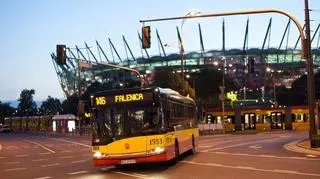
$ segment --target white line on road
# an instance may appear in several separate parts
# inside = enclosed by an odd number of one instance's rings
[[[60,159],[72,158],[75,156],[63,156],[59,158],[62,158]]]
[[[18,147],[16,146],[9,146],[5,149],[9,150],[12,149],[18,149]]]
[[[320,159],[316,158],[299,157],[283,157],[279,156],[265,155],[257,155],[242,153],[236,153],[220,152],[203,152],[206,153],[219,154],[224,155],[241,156],[257,157],[262,158],[270,158],[283,159],[300,160],[307,160],[316,161],[320,161]]]
[[[47,152],[43,153],[39,153],[39,155],[48,155],[53,153],[50,152]]]
[[[49,179],[53,177],[50,176],[45,176],[45,177],[33,178],[36,179]]]
[[[62,153],[72,153],[74,151],[67,150],[66,151],[62,151]]]
[[[47,167],[56,166],[60,164],[58,163],[53,163],[55,164],[42,165],[40,166],[43,167]]]
[[[138,175],[143,177],[147,177],[147,175],[138,173],[134,173],[132,174]]]
[[[185,163],[187,164],[203,166],[216,167],[228,168],[235,169],[249,170],[256,171],[266,172],[277,173],[282,173],[298,175],[307,176],[313,176],[320,177],[320,173],[306,173],[295,171],[283,170],[273,169],[275,170],[266,169],[262,169],[251,167],[234,166],[230,166],[213,163],[201,163],[190,161],[181,161],[181,163]]]
[[[23,154],[19,155],[16,155],[16,157],[26,157],[31,155],[28,154]]]
[[[255,149],[259,149],[263,147],[257,144],[255,145],[249,146],[249,148]]]
[[[256,141],[244,143],[241,143],[227,146],[215,148],[204,150],[202,151],[204,152],[208,152],[216,150],[220,150],[230,148],[242,146],[253,144],[260,143],[263,141],[265,142],[267,141],[271,141],[276,140],[278,139],[270,138],[272,139],[268,139]]]
[[[77,163],[87,162],[85,161],[87,160],[80,160],[76,161],[73,161],[71,162],[72,164]]]
[[[92,146],[81,143],[71,141],[62,139],[58,139],[52,138],[50,139],[55,140],[69,143],[75,144],[86,147],[90,147]]]
[[[56,153],[56,152],[38,143],[28,140],[25,139],[24,141],[37,145],[48,151],[52,153]]]
[[[22,170],[26,170],[28,168],[14,168],[10,169],[6,169],[3,171],[7,172],[16,171]]]
[[[4,165],[9,165],[22,163],[20,162],[4,162]]]
[[[67,173],[70,175],[74,175],[86,173],[89,171],[77,171],[79,172],[75,172]]]
[[[6,159],[8,157],[0,157],[0,159]]]
[[[199,148],[210,148],[214,146],[211,145],[199,145]]]
[[[31,161],[35,162],[42,161],[47,161],[49,159],[36,159]]]
[[[147,177],[143,176],[134,174],[132,174],[121,172],[112,172],[114,173],[121,174],[119,175],[124,175],[132,177],[145,179]]]

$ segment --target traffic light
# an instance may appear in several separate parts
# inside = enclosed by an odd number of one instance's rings
[[[248,73],[254,73],[254,57],[250,56],[248,58]]]
[[[142,29],[142,47],[143,49],[150,48],[151,46],[151,36],[150,31],[151,33],[150,26],[143,26]]]
[[[57,59],[57,63],[58,65],[62,65],[66,64],[66,45],[57,45],[56,47]]]

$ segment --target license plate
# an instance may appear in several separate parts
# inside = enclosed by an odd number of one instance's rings
[[[132,164],[136,163],[136,160],[134,159],[130,159],[128,160],[121,160],[121,164]]]

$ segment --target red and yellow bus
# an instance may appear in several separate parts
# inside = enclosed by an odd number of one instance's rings
[[[199,136],[199,131],[197,127],[196,103],[190,98],[182,96],[177,92],[169,89],[154,87],[148,88],[141,88],[117,90],[97,93],[92,96],[91,101],[93,108],[92,130],[93,132],[92,146],[94,166],[111,165],[117,165],[152,162],[175,161],[179,158],[179,155],[187,151],[196,152],[197,141]]]

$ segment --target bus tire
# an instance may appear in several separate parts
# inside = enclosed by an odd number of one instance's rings
[[[179,145],[176,139],[175,144],[175,155],[174,160],[177,162],[179,159],[180,154],[179,151]]]
[[[192,137],[192,146],[191,153],[194,154],[197,152],[196,147],[196,145],[195,140],[193,134]]]

